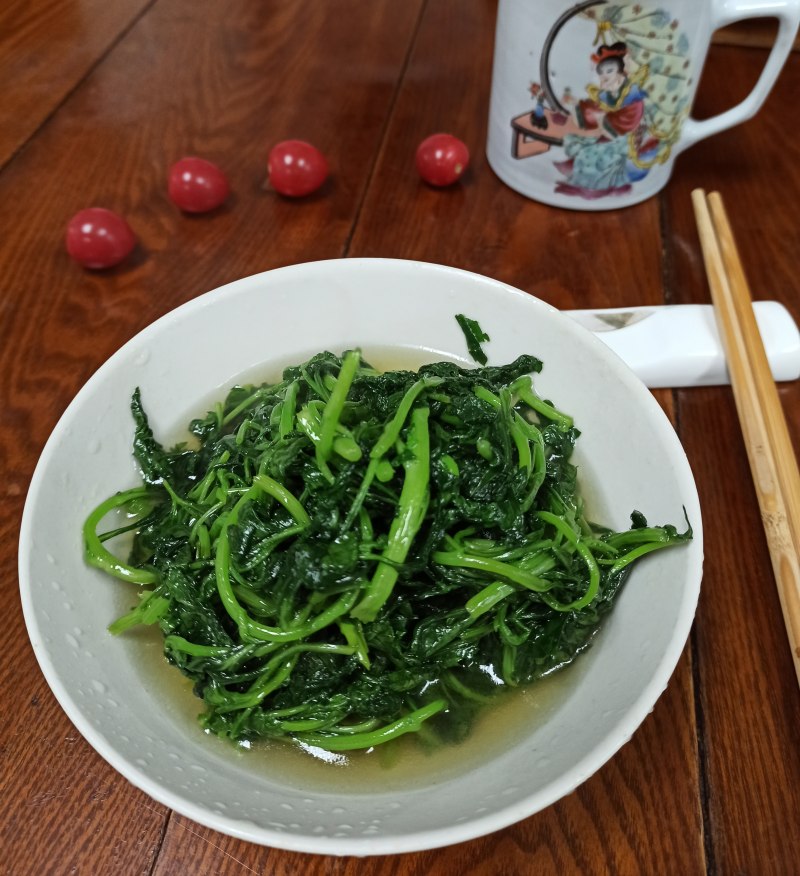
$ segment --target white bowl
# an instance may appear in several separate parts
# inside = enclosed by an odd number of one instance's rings
[[[126,344],[92,377],[65,412],[44,449],[32,481],[23,516],[19,561],[21,595],[29,634],[44,675],[63,708],[87,741],[128,780],[162,803],[211,828],[253,842],[304,852],[362,855],[417,851],[462,841],[502,828],[548,806],[587,779],[631,737],[665,688],[687,638],[698,598],[702,567],[701,515],[695,484],[679,439],[650,393],[628,368],[596,338],[548,305],[520,291],[478,275],[432,264],[380,259],[347,259],[297,265],[243,279],[201,296],[163,317]],[[503,364],[526,352],[545,361],[535,387],[572,415],[582,433],[575,456],[597,520],[625,529],[635,508],[653,523],[684,524],[684,507],[695,532],[690,544],[654,554],[636,566],[594,646],[582,656],[545,716],[524,733],[519,729],[486,759],[455,772],[435,769],[407,784],[390,779],[374,788],[347,785],[346,774],[328,766],[329,786],[315,774],[280,769],[260,752],[240,752],[204,735],[185,707],[170,702],[172,685],[150,672],[155,646],[136,635],[110,637],[105,626],[134,601],[134,590],[84,565],[80,533],[85,514],[103,498],[138,482],[131,451],[130,395],[138,385],[157,436],[173,436],[243,374],[267,376],[320,350],[405,348],[413,358],[468,360],[463,336],[453,316],[458,311],[477,319],[492,340],[484,346],[492,364]]]

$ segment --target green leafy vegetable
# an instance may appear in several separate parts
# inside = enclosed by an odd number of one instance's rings
[[[207,730],[236,741],[278,736],[336,751],[369,748],[424,727],[426,739],[462,739],[475,713],[501,690],[526,684],[569,663],[586,647],[612,605],[635,558],[692,538],[670,526],[651,527],[634,511],[631,530],[619,534],[591,525],[585,518],[571,455],[579,434],[570,417],[534,391],[532,379],[542,362],[527,355],[506,366],[466,370],[449,363],[380,374],[351,350],[341,358],[325,352],[285,372],[278,383],[235,387],[214,411],[189,425],[198,446],[166,450],[153,436],[137,389],[131,403],[135,426],[134,450],[145,484],[107,499],[90,514],[83,529],[87,562],[116,577],[143,586],[137,606],[109,627],[116,634],[140,624],[159,624],[167,659],[190,678],[206,707],[202,720]],[[130,556],[123,563],[104,544],[127,530],[135,533]],[[127,511],[131,519],[123,526],[98,535],[102,518],[115,509]],[[486,337],[473,321],[465,320],[477,348]]]
[[[456,319],[464,334],[467,344],[468,351],[470,355],[474,360],[482,365],[486,365],[487,361],[487,357],[481,346],[482,343],[490,340],[490,338],[482,329],[477,321],[468,317],[463,314],[457,314]]]

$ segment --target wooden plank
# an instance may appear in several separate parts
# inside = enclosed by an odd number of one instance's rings
[[[494,8],[465,11],[462,4],[438,1],[429,4],[384,146],[349,252],[352,256],[386,256],[439,262],[478,271],[532,293],[563,308],[619,306],[660,302],[661,269],[658,249],[650,244],[660,236],[657,201],[653,200],[627,209],[599,213],[559,210],[533,202],[507,188],[494,174],[485,158],[485,149],[493,48]],[[459,136],[470,148],[471,166],[458,186],[438,190],[419,180],[414,161],[416,147],[423,138],[440,130]],[[553,162],[551,154],[521,160]]]
[[[745,47],[759,49],[769,48],[774,44],[777,31],[777,20],[769,18],[753,19],[728,26],[715,32],[712,39],[715,44]],[[800,51],[800,34],[795,39],[793,45],[793,51]]]
[[[163,826],[168,810],[131,785],[107,765],[82,738],[53,698],[42,676],[33,669],[33,657],[23,641],[24,626],[18,604],[11,605],[9,623],[18,633],[11,633],[9,644],[19,656],[13,666],[9,662],[0,678],[0,688],[14,698],[0,714],[2,780],[0,784],[0,847],[4,851],[0,871],[9,874],[25,874],[106,873],[149,874],[159,850]],[[13,580],[13,570],[3,561],[5,580]]]
[[[288,0],[255,5],[245,0],[222,4],[209,0],[163,0],[152,7],[0,175],[0,227],[4,232],[0,334],[0,463],[7,500],[2,507],[0,566],[5,581],[15,580],[18,521],[25,491],[39,453],[56,420],[83,382],[110,354],[146,324],[181,303],[223,282],[279,265],[340,255],[350,234],[422,3],[344,1],[311,7]],[[11,599],[12,620],[3,652],[17,658],[3,663],[2,688],[8,708],[1,710],[3,755],[14,770],[4,771],[0,808],[5,873],[148,873],[161,840],[167,812],[121,779],[77,735],[46,688],[29,646],[17,602]],[[71,262],[63,248],[64,226],[72,212],[95,203],[123,212],[140,239],[132,261],[108,273],[87,273]],[[269,145],[288,136],[313,140],[329,157],[333,177],[320,194],[296,203],[262,189]],[[167,201],[165,179],[170,163],[187,152],[219,160],[230,176],[234,193],[228,206],[211,216],[185,218]],[[329,87],[334,71],[340,85]]]
[[[724,388],[679,392],[681,435],[696,477],[707,524],[707,560],[696,630],[700,706],[706,735],[705,758],[708,788],[708,825],[712,858],[719,873],[783,874],[796,871],[800,824],[794,815],[800,806],[800,761],[796,756],[800,700],[752,482],[730,390]],[[800,231],[794,217],[800,192],[799,122],[785,111],[800,88],[800,67],[789,63],[762,113],[750,122],[694,147],[681,160],[666,195],[667,235],[683,244],[672,248],[669,269],[674,300],[681,303],[709,301],[690,200],[691,189],[714,182],[726,201],[742,257],[755,297],[780,300],[798,317],[797,254],[800,249]],[[711,53],[699,99],[698,113],[704,117],[720,111],[745,95],[767,56],[761,52],[716,47]],[[800,385],[782,385],[781,396],[795,442],[800,438]]]
[[[0,168],[19,149],[136,18],[154,0],[79,0],[10,0],[0,8],[0,95]]]

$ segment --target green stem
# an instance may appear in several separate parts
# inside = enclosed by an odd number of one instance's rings
[[[355,650],[348,646],[327,643],[313,644],[300,643],[281,650],[268,661],[264,669],[246,692],[227,692],[216,697],[210,701],[218,713],[223,713],[257,706],[289,676],[300,654],[305,652],[338,654],[344,656],[350,656]]]
[[[358,590],[354,588],[348,591],[321,613],[299,625],[290,628],[270,627],[254,620],[238,601],[232,587],[230,567],[231,559],[230,542],[228,530],[230,524],[225,524],[222,529],[217,540],[215,556],[215,569],[217,589],[224,608],[236,624],[243,641],[270,641],[287,642],[300,640],[328,626],[351,609],[358,595]]]
[[[426,377],[415,382],[405,393],[397,408],[393,417],[384,428],[380,437],[370,452],[370,458],[377,461],[392,448],[398,438],[411,409],[418,396],[427,388],[437,386],[443,382],[443,378],[433,377]]]
[[[453,672],[447,672],[445,678],[445,684],[449,687],[457,694],[463,698],[475,702],[483,704],[488,704],[494,700],[493,694],[482,694],[469,687],[459,680]]]
[[[114,635],[118,635],[138,625],[151,625],[161,619],[170,607],[170,600],[166,598],[158,591],[162,588],[158,588],[154,591],[145,592],[138,606],[109,625],[107,630]]]
[[[276,386],[260,387],[231,410],[222,418],[222,426],[226,425],[254,404],[269,393],[278,391],[280,385]]]
[[[486,573],[493,576],[506,579],[535,592],[545,592],[554,586],[554,582],[547,580],[528,570],[487,557],[474,556],[458,552],[445,552],[441,551],[432,553],[433,561],[442,565],[460,568],[466,568]],[[548,571],[555,563],[551,558],[544,558],[539,565],[537,571]]]
[[[498,603],[513,593],[517,592],[517,588],[510,584],[500,581],[495,581],[480,591],[468,600],[465,607],[470,616],[474,619],[490,610]]]
[[[181,652],[196,657],[222,658],[231,654],[232,648],[224,646],[203,645],[190,642],[181,636],[174,634],[165,637],[164,642],[165,650]]]
[[[581,542],[577,543],[577,551],[585,562],[589,572],[589,583],[585,594],[570,603],[561,603],[548,594],[543,597],[549,606],[555,610],[564,612],[569,611],[577,611],[589,605],[596,596],[599,590],[600,578],[600,571],[596,560],[588,547]]]
[[[542,416],[556,424],[561,431],[566,431],[573,426],[573,418],[561,412],[535,394],[528,379],[528,386],[515,384],[512,388],[516,390],[519,399]]]
[[[110,497],[95,508],[88,516],[83,527],[84,555],[86,562],[122,580],[143,584],[150,584],[160,580],[156,571],[134,567],[121,561],[103,546],[101,538],[97,533],[97,527],[107,513],[136,499],[154,497],[153,491],[148,488],[135,488]]]
[[[531,427],[513,408],[511,404],[511,394],[507,393],[506,398],[502,399],[483,386],[478,385],[473,388],[475,396],[490,405],[505,417],[508,429],[517,450],[519,462],[518,467],[527,469],[530,474],[534,468],[534,457],[531,452],[530,442],[532,438]],[[531,498],[531,502],[544,477],[544,471],[538,483],[534,484],[535,489]],[[542,447],[542,464],[544,459]]]
[[[410,732],[417,732],[424,722],[447,707],[447,701],[440,699],[428,704],[379,729],[369,732],[343,735],[322,733],[316,734],[311,733],[297,734],[294,738],[298,741],[330,751],[341,751],[371,748],[397,738]]]
[[[608,575],[615,575],[632,562],[649,553],[672,545],[678,543],[678,539],[671,540],[652,542],[637,547],[620,557],[608,570]]]
[[[412,412],[407,445],[409,457],[404,463],[405,476],[398,503],[398,511],[390,526],[387,545],[382,554],[383,561],[379,563],[363,599],[352,611],[352,616],[363,622],[373,621],[389,597],[398,577],[398,566],[404,563],[412,543],[424,520],[427,509],[430,471],[430,442],[428,428],[429,408],[421,407]]]
[[[251,558],[243,565],[239,567],[242,572],[248,572],[267,559],[273,551],[280,543],[301,533],[306,528],[305,524],[287,527],[267,537],[252,554]]]
[[[333,480],[327,465],[332,451],[338,425],[350,387],[359,367],[361,353],[357,350],[350,350],[345,353],[337,380],[323,411],[322,416],[320,438],[315,447],[315,452],[318,465],[329,480]]]
[[[281,414],[279,426],[279,434],[282,439],[293,431],[296,408],[296,403],[299,387],[299,383],[295,380],[290,383],[285,393],[281,409]]]
[[[311,521],[309,516],[297,498],[279,482],[264,474],[258,474],[253,479],[253,485],[266,494],[275,499],[287,510],[299,526],[306,527],[310,525]]]

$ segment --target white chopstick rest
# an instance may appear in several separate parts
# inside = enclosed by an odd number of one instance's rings
[[[564,311],[594,332],[597,337],[622,358],[649,388],[730,385],[730,379],[712,305],[668,305],[596,311]],[[754,304],[755,315],[774,380],[790,381],[800,378],[800,333],[791,313],[777,301],[761,301]],[[622,324],[622,327],[603,330],[600,323]]]

